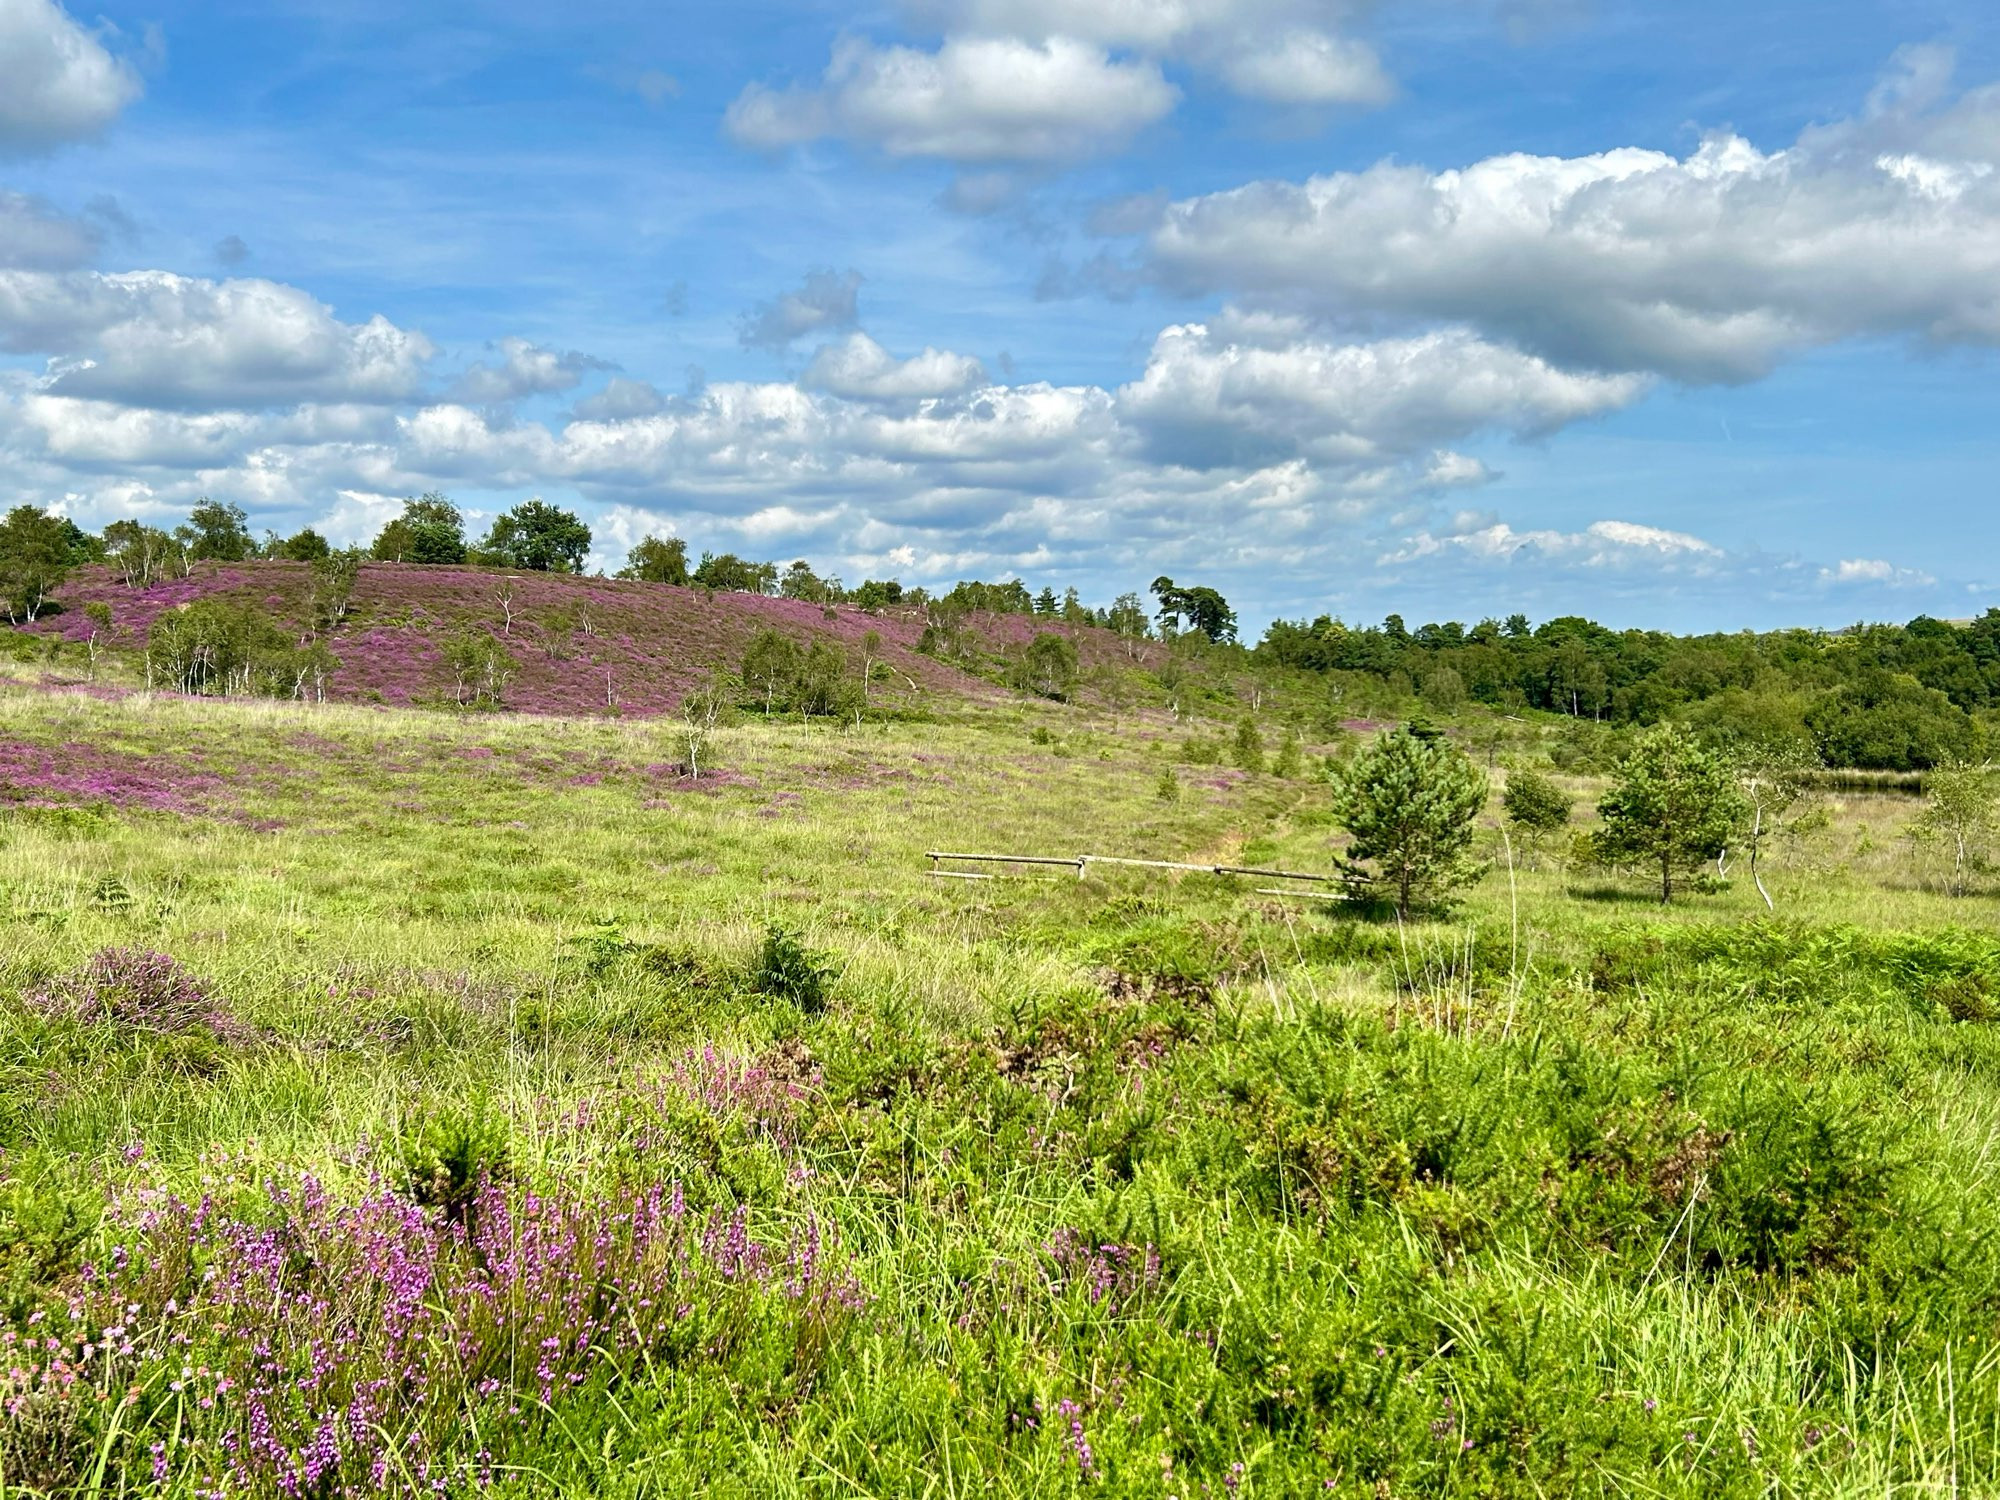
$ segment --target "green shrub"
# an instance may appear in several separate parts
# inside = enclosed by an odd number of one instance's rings
[[[1280,778],[1295,780],[1304,775],[1304,759],[1300,739],[1296,730],[1288,728],[1282,738],[1271,768],[1272,774]]]
[[[0,1323],[14,1324],[53,1291],[56,1284],[76,1271],[82,1249],[104,1215],[104,1196],[90,1187],[53,1179],[32,1183],[18,1181],[0,1182]]]
[[[752,979],[752,990],[757,993],[789,1001],[811,1015],[823,1012],[826,1007],[829,987],[836,974],[820,955],[807,947],[785,927],[774,924],[768,926]]]
[[[1748,1096],[1731,1125],[1733,1139],[1714,1167],[1710,1197],[1695,1228],[1697,1246],[1715,1263],[1781,1275],[1851,1270],[1864,1259],[1875,1240],[1905,1214],[1903,1182],[1907,1165],[1875,1117],[1853,1100],[1777,1086]]]
[[[483,1098],[465,1104],[442,1107],[419,1118],[405,1130],[398,1150],[406,1190],[415,1203],[439,1209],[456,1222],[464,1222],[482,1183],[506,1179],[511,1155],[508,1122]]]
[[[562,954],[563,958],[575,964],[592,977],[600,976],[637,951],[637,946],[628,939],[615,921],[605,920],[593,925],[590,929],[565,941]]]
[[[1265,766],[1263,739],[1253,719],[1247,716],[1239,720],[1232,748],[1232,759],[1234,764],[1243,770],[1255,773],[1263,771]]]
[[[1503,796],[1503,807],[1508,821],[1517,827],[1533,833],[1549,833],[1566,826],[1571,813],[1572,799],[1548,777],[1529,769],[1509,772]]]

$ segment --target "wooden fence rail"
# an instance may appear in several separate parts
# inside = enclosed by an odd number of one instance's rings
[[[1140,859],[1089,854],[1068,857],[939,851],[930,851],[925,855],[932,863],[931,874],[944,878],[963,878],[970,873],[944,870],[939,865],[945,861],[1071,867],[1076,869],[1079,879],[1083,878],[1092,864],[1172,870],[1220,875],[1278,879],[1329,884],[1337,883],[1340,877],[1326,874],[1253,867]]]

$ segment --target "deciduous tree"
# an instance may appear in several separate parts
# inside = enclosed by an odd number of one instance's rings
[[[592,542],[591,531],[575,514],[534,497],[497,517],[479,548],[488,561],[528,571],[580,573]]]
[[[1925,778],[1926,806],[1911,829],[1919,840],[1941,843],[1949,850],[1953,863],[1949,891],[1955,898],[1967,893],[1969,874],[1982,857],[2000,819],[2000,789],[1991,766],[1958,762],[1932,770]]]
[[[621,578],[685,587],[689,580],[686,543],[682,538],[647,536],[630,549],[625,567],[618,572]]]
[[[186,528],[185,542],[189,556],[193,561],[240,562],[257,554],[256,544],[248,529],[246,512],[239,506],[203,499],[191,512]]]
[[[457,505],[442,493],[428,492],[423,496],[406,500],[402,515],[383,529],[370,550],[377,560],[452,566],[461,565],[468,561],[462,516]]]
[[[10,623],[33,622],[70,571],[70,542],[63,520],[29,504],[12,508],[0,523],[0,605]]]

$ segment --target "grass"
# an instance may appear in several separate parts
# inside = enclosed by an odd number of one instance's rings
[[[15,809],[0,816],[0,1430],[4,1494],[1033,1495],[1919,1495],[2000,1491],[1999,962],[1990,897],[1944,898],[1897,835],[1910,803],[1860,792],[1771,868],[1775,920],[1743,883],[1662,910],[1632,881],[1502,863],[1449,919],[1399,928],[1215,877],[1109,870],[982,883],[927,879],[924,850],[948,846],[1325,868],[1334,837],[1317,784],[1185,766],[1168,800],[1159,727],[973,703],[947,722],[852,728],[757,723],[723,733],[714,779],[679,780],[665,725],[12,691],[0,697]],[[88,747],[89,785],[53,785],[69,746]],[[117,970],[106,950],[168,956]]]

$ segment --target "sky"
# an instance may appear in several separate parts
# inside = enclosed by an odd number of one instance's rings
[[[1969,615],[2000,603],[2000,25],[1984,0],[890,0],[878,6],[751,0],[725,6],[369,0],[118,0],[88,9],[0,0],[0,503],[48,505],[94,529],[128,515],[171,526],[202,496],[242,505],[256,526],[365,544],[411,494],[442,490],[482,521],[533,495],[582,513],[606,572],[648,533],[860,580],[1028,579],[1102,603],[1162,576],[1221,589],[1253,634],[1274,617],[1433,620],[1570,614],[1683,632]]]

